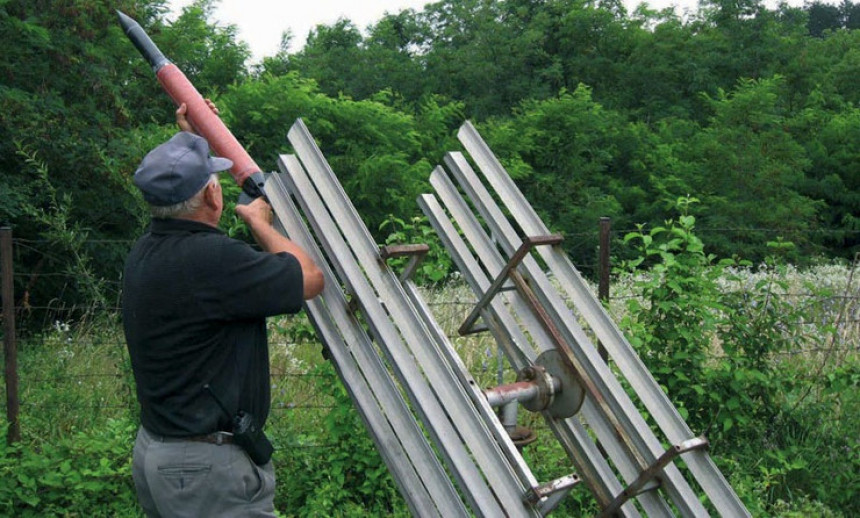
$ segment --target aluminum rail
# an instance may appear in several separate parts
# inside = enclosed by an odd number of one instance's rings
[[[533,284],[535,291],[565,341],[564,354],[577,368],[588,383],[588,397],[582,413],[589,426],[595,431],[627,483],[633,480],[662,454],[662,446],[620,384],[577,323],[577,318],[558,295],[532,256],[522,262],[521,269],[524,276]],[[489,227],[496,242],[510,255],[515,251],[521,240],[487,189],[461,153],[448,153],[446,163]],[[674,494],[673,501],[685,516],[706,516],[707,512],[675,466],[670,466],[665,469],[664,488]],[[645,505],[651,504],[659,507],[645,508],[649,516],[671,516],[668,506],[652,499],[655,493],[646,493],[638,500]],[[510,213],[515,214],[516,206]]]
[[[376,354],[372,341],[354,314],[350,312],[346,298],[335,275],[328,266],[321,251],[305,225],[280,175],[272,174],[266,184],[266,194],[272,204],[276,217],[276,225],[307,251],[324,272],[326,283],[323,293],[318,297],[304,303],[306,311],[331,357],[332,361],[413,515],[423,517],[469,516],[443,467],[438,461],[421,430],[410,416],[410,412],[397,387],[389,378],[384,366]],[[285,171],[289,162],[293,170],[301,167],[293,156],[280,156],[280,168]]]
[[[299,119],[287,135],[303,167],[291,161],[286,162],[286,184],[300,205],[338,276],[362,314],[378,347],[382,352],[399,385],[406,394],[414,411],[474,513],[479,516],[540,516],[539,510],[522,497],[533,486],[533,477],[520,466],[512,466],[509,461],[511,454],[496,436],[497,420],[487,406],[474,405],[474,387],[464,386],[455,370],[440,352],[440,346],[450,347],[442,336],[427,325],[427,317],[410,300],[400,280],[386,265],[375,243],[303,123]]]
[[[670,443],[679,444],[694,438],[692,432],[598,301],[590,292],[578,272],[564,253],[557,249],[545,247],[537,251],[565,292],[609,354]],[[635,430],[642,430],[642,436],[631,436],[650,466],[661,453],[660,442],[645,429],[639,428],[638,411],[622,402],[623,392],[614,387],[614,377],[604,378],[608,372],[585,334],[574,321],[574,316],[533,259],[523,263],[525,274],[537,287],[537,293],[554,316],[562,322],[567,321],[569,336],[577,346],[573,351],[590,374],[599,376],[604,388],[618,400],[619,417]],[[472,125],[466,122],[458,133],[460,140],[519,227],[528,235],[548,235],[548,230]],[[707,453],[699,449],[683,454],[683,460],[713,505],[722,516],[750,516],[748,512]],[[698,500],[690,495],[680,476],[670,465],[665,468],[664,487],[683,514],[698,515],[705,512]],[[492,213],[486,205],[483,213],[501,246],[510,254],[520,243],[512,224],[492,219],[502,212]]]

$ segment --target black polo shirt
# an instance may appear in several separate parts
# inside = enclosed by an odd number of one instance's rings
[[[262,426],[268,416],[270,405],[269,361],[265,316],[299,312],[303,299],[303,285],[301,268],[296,258],[286,253],[274,254],[258,251],[206,224],[180,219],[153,219],[150,228],[136,243],[127,258],[123,278],[123,325],[136,383],[142,423],[152,433],[175,437],[199,435],[219,430],[230,430],[231,417],[240,409],[253,414]],[[203,389],[207,383],[225,406],[230,415],[221,410],[212,394]]]

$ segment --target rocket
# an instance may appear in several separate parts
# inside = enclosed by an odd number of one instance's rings
[[[211,111],[202,96],[178,67],[165,57],[139,24],[132,18],[117,10],[119,20],[124,32],[138,50],[149,63],[162,87],[178,106],[185,102],[187,106],[186,117],[198,133],[207,140],[212,150],[219,156],[230,159],[233,163],[230,173],[245,194],[252,199],[263,196],[264,177],[262,171],[218,116]]]

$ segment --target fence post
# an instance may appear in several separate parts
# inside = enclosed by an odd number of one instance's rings
[[[7,435],[7,443],[11,444],[20,440],[19,407],[18,390],[17,355],[17,346],[15,334],[15,309],[13,279],[13,264],[12,229],[4,226],[0,231],[0,275],[2,275],[2,308],[4,332],[5,375],[7,402],[6,402],[8,426]]]
[[[610,266],[610,240],[611,218],[607,217],[601,217],[599,221],[599,275],[598,296],[601,302],[607,302],[609,298]],[[598,350],[600,355],[604,361],[608,361],[608,354],[604,346],[598,342]]]

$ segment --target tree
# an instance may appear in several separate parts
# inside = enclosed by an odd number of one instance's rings
[[[213,24],[211,20],[216,0],[195,0],[192,4],[183,8],[181,14],[159,40],[162,51],[182,70],[197,89],[212,96],[224,91],[231,84],[245,80],[249,74],[245,64],[251,55],[248,45],[238,40],[237,28],[232,25],[222,26]]]
[[[397,14],[388,14],[369,29],[369,36],[365,40],[363,46],[366,67],[362,71],[363,92],[365,97],[384,90],[389,90],[401,96],[406,100],[415,101],[429,94],[420,55],[422,51],[421,45],[426,38],[424,27],[417,18],[414,10],[404,10]]]
[[[123,9],[147,23],[157,15],[159,3],[138,10],[133,2],[112,3],[82,0],[75,2],[35,2],[11,1],[0,3],[0,44],[5,49],[0,58],[0,109],[3,115],[0,125],[0,199],[0,220],[13,226],[16,236],[38,243],[21,251],[17,271],[25,274],[17,292],[28,297],[31,305],[44,307],[60,293],[66,293],[68,305],[92,299],[85,271],[104,271],[107,278],[116,278],[117,258],[122,254],[118,246],[95,249],[85,240],[86,235],[108,238],[127,234],[136,224],[133,198],[126,193],[126,182],[117,166],[125,166],[123,151],[114,154],[134,116],[128,104],[142,94],[127,78],[133,76],[131,62],[122,58],[127,42],[119,27],[113,8]],[[66,277],[39,277],[39,269],[70,274]]]
[[[860,248],[860,178],[856,165],[860,159],[860,109],[853,107],[845,107],[837,111],[827,110],[824,93],[817,92],[812,98],[809,107],[791,120],[790,130],[803,145],[811,162],[800,186],[800,192],[812,199],[821,200],[824,206],[821,211],[822,227],[827,230],[820,241],[850,261]]]
[[[490,121],[482,129],[490,146],[499,157],[520,188],[551,228],[571,237],[564,246],[578,264],[592,264],[597,235],[593,232],[600,217],[612,217],[622,227],[630,223],[627,210],[648,199],[642,187],[631,182],[632,178],[625,175],[617,159],[626,133],[626,122],[623,117],[593,101],[590,88],[582,85],[573,92],[563,92],[555,99],[524,102],[511,119]]]
[[[163,43],[162,35],[170,35],[171,28],[163,25],[164,2],[84,0],[68,1],[45,0],[36,2],[13,0],[0,3],[0,41],[5,51],[0,57],[0,109],[4,113],[0,127],[0,220],[14,226],[16,236],[40,243],[21,252],[22,272],[30,273],[27,289],[31,305],[44,307],[60,293],[67,293],[66,304],[71,307],[92,297],[85,278],[93,271],[108,279],[118,278],[126,246],[113,240],[127,239],[140,232],[142,209],[129,177],[147,149],[168,133],[151,123],[158,120],[172,124],[174,110],[158,86],[149,67],[122,32],[114,9],[121,9],[141,23],[157,43]],[[198,79],[208,87],[235,80],[223,71],[206,78],[202,73]],[[67,277],[38,277],[38,268],[68,273]],[[216,61],[225,58],[226,40],[210,47],[218,50]],[[187,19],[204,13],[190,8],[183,16]],[[180,43],[184,37],[201,37],[185,33],[169,40]],[[111,241],[106,246],[95,246],[93,239]],[[207,34],[222,35],[216,28]],[[108,292],[103,300],[116,298]],[[170,55],[169,44],[161,48]]]
[[[697,33],[693,26],[684,24],[673,12],[669,14],[654,14],[643,19],[643,23],[657,23],[650,31],[638,30],[629,56],[625,61],[618,78],[619,86],[614,96],[619,106],[630,110],[643,120],[658,120],[668,117],[690,118],[702,113],[702,101],[699,94],[703,92],[714,93],[717,81],[711,68],[701,63],[700,57],[695,51]]]
[[[840,6],[841,12],[843,19],[843,28],[850,30],[860,29],[860,3],[853,3],[849,0],[844,0]]]
[[[625,11],[621,8],[609,8],[601,2],[579,1],[566,1],[564,11],[559,12],[558,31],[555,35],[557,51],[563,71],[565,88],[573,89],[580,83],[585,84],[592,88],[596,99],[610,107],[622,107],[625,99],[618,86],[623,83],[623,77],[638,35],[638,23],[627,19]]]
[[[318,25],[312,30],[303,49],[290,59],[290,69],[298,70],[301,74],[316,80],[322,92],[331,96],[346,95],[362,98],[368,93],[357,91],[355,78],[367,73],[360,46],[363,38],[357,27],[349,20],[341,18],[332,26]]]
[[[469,117],[481,119],[505,113],[523,99],[542,99],[555,95],[564,84],[562,64],[558,54],[551,49],[557,43],[557,6],[555,2],[493,2],[488,0],[446,1],[428,5],[420,17],[425,25],[429,38],[425,43],[426,51],[421,57],[425,63],[427,90],[465,103]]]
[[[842,14],[838,6],[817,1],[808,5],[806,8],[808,15],[807,27],[810,35],[817,37],[822,37],[825,31],[833,31],[843,27]]]
[[[817,227],[821,203],[807,197],[800,192],[804,172],[810,164],[802,146],[789,134],[787,115],[780,103],[778,92],[781,79],[743,80],[731,94],[723,93],[710,101],[714,114],[705,128],[692,137],[688,145],[680,149],[682,159],[695,165],[690,177],[684,179],[688,193],[693,193],[703,201],[697,215],[703,229],[713,228],[716,232],[710,240],[717,254],[723,258],[735,255],[753,260],[760,260],[767,254],[766,243],[780,237],[793,241],[804,251],[810,251],[810,235],[806,232]]]
[[[461,121],[460,106],[431,98],[420,105],[413,114],[390,107],[390,99],[382,94],[371,100],[357,101],[342,97],[333,98],[322,93],[314,81],[302,78],[295,72],[283,76],[263,76],[260,80],[235,86],[221,99],[225,108],[223,116],[237,137],[242,141],[264,170],[276,170],[275,160],[278,154],[290,151],[284,136],[298,116],[302,118],[313,134],[326,158],[369,228],[374,232],[391,213],[403,218],[418,213],[417,195],[430,189],[427,180],[432,169],[430,158],[439,156],[444,149],[436,146],[449,144],[453,126]]]

